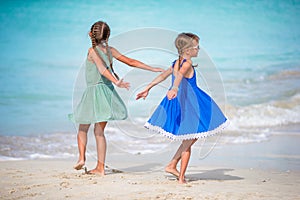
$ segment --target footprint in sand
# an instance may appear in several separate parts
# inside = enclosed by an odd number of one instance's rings
[[[68,182],[64,182],[66,181],[62,182],[61,181],[60,186],[63,188],[69,188],[67,187],[71,184]]]

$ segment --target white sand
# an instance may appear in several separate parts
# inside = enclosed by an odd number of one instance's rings
[[[137,172],[113,173],[109,171],[107,175],[103,177],[83,174],[83,171],[76,171],[72,169],[73,162],[69,161],[37,160],[33,161],[9,161],[1,162],[1,188],[0,186],[1,199],[89,199],[178,199],[284,199],[300,199],[300,194],[299,190],[300,182],[300,171],[284,171],[249,169],[236,169],[217,167],[212,168],[204,167],[197,167],[189,166],[187,174],[188,184],[184,185],[178,184],[175,178],[167,174],[160,170],[155,170],[151,172]]]
[[[270,200],[274,199],[283,200],[293,200],[300,199],[300,148],[299,144],[300,136],[274,136],[270,141],[243,145],[217,145],[207,157],[199,160],[199,152],[195,146],[192,155],[191,161],[186,174],[189,183],[183,185],[179,184],[175,178],[162,170],[172,156],[174,150],[160,154],[136,155],[119,155],[115,157],[110,154],[107,155],[108,164],[123,170],[123,173],[114,173],[107,169],[107,175],[103,177],[92,175],[86,175],[83,170],[77,171],[72,168],[76,160],[41,160],[19,161],[1,161],[0,174],[0,199],[36,199],[41,200],[52,199],[71,199],[80,200],[84,199],[129,200],[142,200],[151,199],[155,200],[170,199],[216,200],[223,199],[229,200],[260,199]],[[95,165],[95,158],[88,157],[86,165],[91,170]]]

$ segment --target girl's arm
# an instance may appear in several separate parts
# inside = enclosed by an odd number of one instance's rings
[[[178,88],[181,82],[183,77],[189,72],[192,66],[192,65],[191,61],[188,61],[184,63],[183,64],[179,71],[175,72],[174,71],[175,80],[174,80],[172,88],[168,91],[167,96],[169,100],[170,100],[176,97],[178,92]]]
[[[90,48],[89,51],[88,57],[95,63],[99,72],[118,87],[123,88],[129,89],[130,85],[128,82],[123,82],[123,79],[117,80],[111,73],[104,65],[104,64],[101,59],[100,59],[98,55],[93,48]]]
[[[172,67],[170,67],[170,68],[166,70],[155,78],[143,91],[137,94],[136,100],[140,99],[141,98],[145,99],[147,96],[151,88],[163,81],[169,76],[172,74]]]
[[[123,55],[117,50],[115,48],[111,47],[111,50],[113,57],[122,62],[130,66],[138,68],[155,72],[162,72],[165,70],[161,68],[155,68],[145,64],[137,60],[133,59],[130,58]]]

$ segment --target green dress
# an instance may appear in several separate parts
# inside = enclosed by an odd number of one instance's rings
[[[85,77],[87,86],[78,105],[76,107],[73,113],[69,115],[69,119],[76,123],[83,124],[90,124],[107,121],[114,120],[122,120],[127,118],[127,110],[125,104],[115,90],[112,82],[102,75],[101,75],[96,66],[96,64],[86,59],[85,72]],[[105,62],[107,70],[113,71],[110,67],[109,61],[107,55],[102,52],[98,47],[97,49],[100,55]]]

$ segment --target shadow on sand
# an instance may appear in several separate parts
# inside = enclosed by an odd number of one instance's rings
[[[222,181],[237,180],[241,180],[245,179],[242,177],[226,174],[229,172],[234,171],[234,169],[230,169],[222,168],[221,169],[201,170],[191,170],[186,173],[186,177],[189,182],[193,181],[206,180]],[[144,164],[140,165],[127,167],[119,169],[117,171],[113,171],[117,169],[113,169],[112,173],[116,173],[129,172],[129,173],[140,172],[163,171],[164,169],[162,165],[157,163],[147,163],[149,164]],[[165,177],[171,180],[176,179],[176,177],[170,174],[166,174]]]
[[[189,173],[185,176],[191,181],[206,180],[226,181],[229,180],[241,180],[245,178],[234,176],[226,174],[226,173],[230,171],[234,171],[234,169],[214,169],[212,170],[201,170],[204,172],[200,173],[190,174]]]
[[[233,171],[235,170],[233,169],[215,169],[213,170],[200,170],[203,172],[195,173],[188,173],[187,171],[186,178],[188,181],[189,182],[203,180],[209,180],[220,181],[237,180],[241,180],[245,178],[234,176],[226,174],[226,172]],[[167,178],[171,180],[175,180],[177,178],[171,175],[166,175]]]

